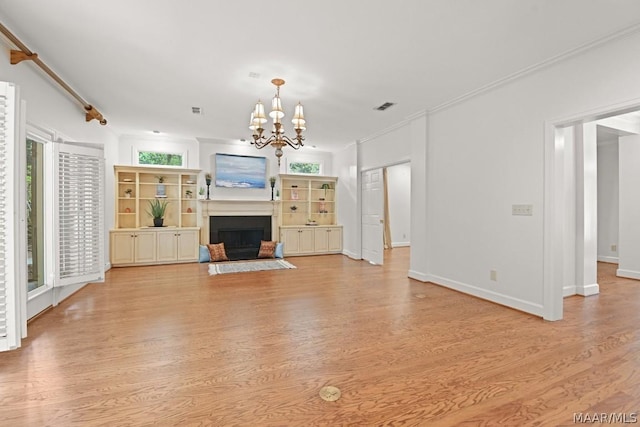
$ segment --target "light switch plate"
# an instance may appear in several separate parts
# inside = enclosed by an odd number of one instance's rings
[[[533,214],[533,205],[527,204],[517,204],[512,205],[512,215],[523,216],[532,216]]]

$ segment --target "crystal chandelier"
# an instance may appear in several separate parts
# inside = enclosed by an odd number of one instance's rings
[[[303,107],[300,102],[296,105],[292,122],[297,135],[292,139],[286,136],[282,122],[284,115],[279,94],[280,87],[286,82],[282,79],[276,78],[271,81],[277,88],[276,93],[272,101],[272,111],[268,114],[273,120],[273,125],[271,134],[268,138],[263,136],[264,128],[264,124],[268,122],[265,113],[263,103],[259,100],[256,105],[254,110],[251,114],[250,124],[250,128],[253,132],[253,141],[250,143],[261,149],[269,145],[275,146],[275,153],[278,160],[278,166],[283,153],[282,148],[287,145],[297,150],[303,146],[304,138],[301,133],[306,129],[303,111]]]

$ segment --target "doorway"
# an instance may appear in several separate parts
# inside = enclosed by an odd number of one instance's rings
[[[596,121],[640,110],[640,101],[635,101],[615,109],[605,110],[588,115],[577,116],[546,124],[545,141],[544,275],[544,310],[543,317],[547,320],[562,320],[564,292],[568,277],[575,273],[574,283],[587,289],[583,295],[589,295],[594,286],[589,286],[589,277],[583,277],[588,273],[593,272],[595,286],[597,286],[595,275],[597,254],[597,207],[596,203],[597,195],[595,173],[588,179],[594,182],[583,182],[576,185],[580,172],[574,173],[572,181],[570,167],[583,172],[596,163]],[[578,150],[584,148],[582,144],[572,144],[571,128],[575,132],[585,132],[594,143],[592,147],[586,148],[590,151],[585,164],[585,153]],[[577,197],[572,213],[572,199],[566,195],[572,193]],[[588,205],[585,212],[585,200]],[[575,260],[575,264],[572,272],[572,264]],[[579,135],[582,139],[586,135]],[[584,192],[590,192],[592,196]]]
[[[410,161],[362,172],[361,176],[362,182],[362,258],[374,264],[383,265],[385,253],[389,253],[391,249],[399,247],[409,247],[411,240],[411,166]]]

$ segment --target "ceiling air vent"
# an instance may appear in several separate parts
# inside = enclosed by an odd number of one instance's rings
[[[383,111],[396,104],[391,102],[390,102],[386,102],[381,105],[377,107],[374,108],[374,109],[379,111]]]
[[[196,115],[200,115],[202,114],[202,110],[201,107],[192,107],[192,113]]]

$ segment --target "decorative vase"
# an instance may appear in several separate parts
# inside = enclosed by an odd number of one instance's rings
[[[131,194],[129,193],[125,193],[124,197],[126,198],[130,198],[131,196]]]
[[[163,225],[163,218],[153,218],[154,226],[157,227],[162,227]]]

